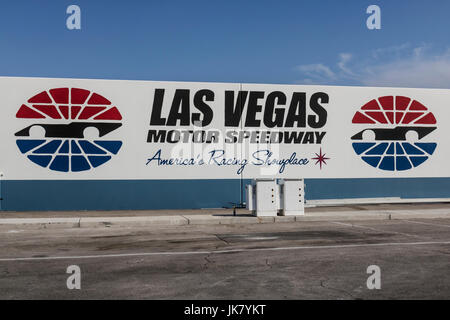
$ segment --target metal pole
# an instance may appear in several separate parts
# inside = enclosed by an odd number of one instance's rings
[[[242,208],[244,203],[243,198],[244,200],[244,187],[243,182],[244,176],[243,178],[244,171],[243,169],[240,175],[240,202],[238,206],[240,208]],[[241,99],[239,99],[240,95],[240,93],[242,90],[242,84],[241,82],[239,86],[238,99],[238,103],[240,110],[240,114],[242,114],[242,110],[244,106],[244,101],[241,101]],[[240,144],[241,150],[241,158],[244,157],[243,152],[243,143]],[[242,117],[240,123],[241,127],[241,131],[243,128],[243,124]],[[235,208],[234,209],[233,214],[236,215]]]
[[[3,199],[2,192],[2,182],[3,174],[4,173],[0,172],[0,212],[2,209],[2,203]]]

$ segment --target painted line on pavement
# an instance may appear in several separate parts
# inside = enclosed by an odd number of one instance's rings
[[[239,249],[218,250],[208,251],[185,251],[137,253],[113,254],[94,255],[74,256],[35,257],[9,258],[0,258],[0,262],[24,261],[62,260],[81,259],[112,258],[123,257],[150,256],[167,255],[165,256],[176,255],[197,255],[220,254],[237,253],[271,251],[305,250],[316,249],[341,249],[350,248],[373,247],[402,246],[438,245],[449,245],[450,241],[432,241],[428,242],[405,242],[369,244],[338,245],[316,246],[303,246],[285,247],[263,248]]]
[[[405,219],[402,221],[405,221],[411,223],[425,225],[441,227],[450,228],[450,225],[444,224],[436,224],[423,222],[407,220]]]
[[[381,232],[395,234],[411,237],[418,238],[422,238],[419,236],[401,232],[385,230],[356,224],[352,223],[353,224],[340,222],[333,221],[329,221],[329,223],[350,227],[353,227],[362,229],[366,229],[377,232]]]

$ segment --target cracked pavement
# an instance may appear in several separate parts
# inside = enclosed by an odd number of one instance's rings
[[[6,228],[0,229],[0,299],[450,299],[450,219],[415,219],[409,220],[348,221],[338,222],[303,222],[268,224],[178,226],[147,229],[139,227],[23,230]],[[68,290],[66,286],[67,275],[66,270],[69,265],[78,265],[81,269],[81,290]],[[369,290],[366,286],[368,265],[378,265],[381,270],[381,290]]]

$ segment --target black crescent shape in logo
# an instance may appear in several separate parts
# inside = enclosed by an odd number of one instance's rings
[[[86,128],[93,127],[97,128],[99,131],[99,137],[102,137],[111,132],[122,126],[123,125],[120,123],[82,122],[73,122],[69,124],[34,124],[27,127],[15,133],[15,136],[19,136],[26,137],[30,136],[30,129],[35,126],[39,126],[45,129],[45,137],[50,138],[84,138],[83,132]]]

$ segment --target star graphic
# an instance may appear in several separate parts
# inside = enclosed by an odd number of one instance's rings
[[[320,163],[320,171],[322,168],[322,163],[327,165],[326,160],[328,160],[331,158],[327,158],[325,157],[326,153],[322,154],[322,151],[320,147],[320,154],[315,153],[317,157],[311,159],[313,160],[317,160],[315,164],[318,165],[316,164]]]

